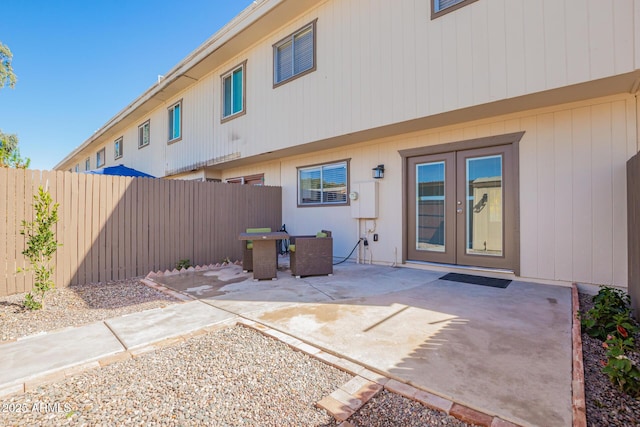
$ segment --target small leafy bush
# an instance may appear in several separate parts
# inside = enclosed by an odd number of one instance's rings
[[[620,315],[627,318],[630,318],[630,297],[624,291],[606,286],[602,286],[597,295],[593,296],[594,307],[587,312],[581,319],[581,324],[585,332],[592,337],[605,341],[610,332],[617,326],[616,316]]]
[[[54,204],[50,193],[39,186],[38,194],[34,195],[33,207],[35,212],[35,219],[30,222],[23,220],[20,234],[26,236],[26,248],[22,253],[29,260],[31,267],[24,269],[18,269],[18,272],[27,271],[34,271],[33,291],[27,294],[23,303],[24,307],[31,310],[43,309],[45,293],[56,286],[52,279],[54,269],[49,264],[55,252],[60,245],[56,240],[53,228],[58,221],[58,203]],[[39,301],[34,297],[39,296]]]
[[[178,270],[187,269],[192,266],[190,259],[180,259],[176,264],[176,269]]]
[[[597,295],[593,297],[594,307],[582,316],[581,322],[585,332],[591,336],[604,341],[602,345],[606,351],[607,361],[601,361],[603,366],[602,370],[609,378],[613,384],[623,392],[634,397],[640,397],[640,370],[634,361],[628,357],[627,353],[636,351],[634,339],[634,334],[638,332],[638,327],[631,318],[630,301],[630,296],[621,290],[603,286]]]
[[[608,336],[603,346],[606,350],[607,360],[602,370],[608,376],[612,383],[625,393],[633,397],[640,397],[640,370],[634,361],[628,358],[625,353],[634,350],[634,339],[630,332],[621,326],[618,326],[615,333]]]

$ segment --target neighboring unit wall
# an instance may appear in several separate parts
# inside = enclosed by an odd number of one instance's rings
[[[631,72],[635,69],[634,39],[639,38],[634,29],[635,1],[559,1],[535,2],[524,0],[478,1],[431,21],[429,1],[360,2],[331,0],[321,3],[241,52],[234,52],[202,78],[151,112],[152,143],[137,156],[137,127],[146,117],[125,130],[125,154],[122,160],[126,165],[160,176],[182,173],[210,164],[243,158],[421,118]],[[273,88],[273,44],[317,18],[317,68],[314,72]],[[221,118],[222,90],[221,75],[246,60],[246,113],[222,124]],[[179,99],[183,100],[182,139],[167,146],[167,107]],[[104,139],[109,149],[119,134],[105,134]],[[511,106],[516,109],[527,109],[527,98]],[[555,93],[547,93],[543,102],[552,106]],[[475,117],[487,117],[486,108],[478,108]],[[599,87],[606,89],[609,83],[601,82]],[[107,154],[108,165],[114,156]]]
[[[627,286],[627,236],[625,163],[637,151],[635,98],[627,94],[505,116],[364,143],[333,150],[327,150],[307,155],[284,158],[280,163],[283,192],[283,220],[291,234],[310,234],[322,229],[333,230],[336,257],[346,257],[361,235],[371,229],[381,237],[374,243],[369,235],[369,251],[365,259],[386,263],[400,262],[402,258],[402,167],[398,150],[428,146],[489,136],[524,131],[519,147],[521,276],[534,279]],[[379,219],[363,221],[359,229],[356,220],[352,219],[349,206],[297,208],[297,167],[350,158],[350,183],[371,181],[371,169],[379,164],[385,164],[385,177],[379,181]],[[244,169],[250,174],[263,167],[265,171],[276,169],[273,163],[263,163]],[[243,175],[243,169],[234,169],[233,175]]]
[[[636,319],[640,321],[640,154],[637,154],[627,162],[627,180],[628,210],[629,268],[629,291],[632,301],[632,305]]]

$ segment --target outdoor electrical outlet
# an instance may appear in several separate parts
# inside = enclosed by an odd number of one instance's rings
[[[369,244],[367,239],[365,237],[364,242],[364,246],[368,246]]]
[[[376,242],[378,241],[378,235],[377,233],[373,235],[373,241]]]

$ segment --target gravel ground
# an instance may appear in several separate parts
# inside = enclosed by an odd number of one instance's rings
[[[357,413],[347,420],[357,427],[390,427],[399,426],[414,427],[430,426],[463,427],[470,425],[446,414],[429,409],[419,403],[390,392],[383,390],[363,406]]]
[[[621,393],[610,381],[606,374],[602,373],[601,361],[606,361],[606,353],[601,341],[590,337],[587,333],[582,333],[584,370],[585,374],[585,392],[587,411],[587,422],[589,426],[619,426],[623,427],[640,426],[640,400]],[[593,307],[592,295],[579,294],[581,312],[585,312]],[[638,346],[640,339],[638,333],[635,338],[638,351],[635,355],[635,360],[640,363],[640,350]]]
[[[351,376],[316,360],[283,344],[244,327],[236,326],[190,339],[184,343],[145,354],[140,357],[86,372],[59,382],[44,385],[31,392],[11,397],[2,402],[2,408],[13,408],[0,413],[0,424],[5,425],[170,425],[237,426],[336,426],[333,418],[324,411],[315,407],[315,403],[349,380]],[[54,408],[52,413],[37,409]],[[16,412],[17,408],[25,409],[25,412]]]
[[[77,326],[126,314],[159,307],[164,307],[178,301],[171,297],[146,286],[137,279],[130,279],[121,281],[73,286],[66,288],[55,288],[46,294],[44,309],[36,311],[25,311],[20,303],[24,300],[24,293],[0,298],[0,343],[41,332],[54,330],[71,326]]]
[[[337,426],[336,422],[325,411],[315,408],[315,403],[349,380],[351,376],[298,352],[279,342],[242,327],[234,327],[193,338],[182,344],[148,353],[138,358],[95,369],[58,382],[45,385],[27,393],[0,399],[0,425],[14,426],[29,425],[179,425],[250,426]],[[170,305],[175,300],[140,283],[138,279],[92,284],[52,290],[47,295],[45,309],[33,312],[22,310],[23,294],[0,298],[0,343],[36,333],[85,324],[125,314]],[[398,395],[383,391],[348,420],[359,426],[470,426],[465,423]]]

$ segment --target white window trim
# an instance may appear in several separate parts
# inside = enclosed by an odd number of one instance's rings
[[[138,126],[138,149],[140,149],[150,145],[150,135],[151,137],[150,130],[150,119],[149,119],[145,121],[145,122]],[[141,138],[141,133],[142,129],[146,126],[148,127],[148,139],[146,143],[143,143],[143,138]]]
[[[173,134],[173,130],[170,126],[171,122],[168,117],[168,143],[173,143],[181,140],[183,135],[183,112],[184,114],[182,103],[182,99],[172,104],[167,110],[169,115],[173,115],[174,110],[176,106],[180,106],[179,112],[180,110],[179,125],[180,132],[179,136],[172,139],[171,137]]]
[[[348,196],[349,192],[349,182],[350,178],[349,165],[350,161],[347,159],[338,161],[307,166],[297,168],[297,207],[312,207],[335,206],[345,206],[350,204],[350,200]],[[301,201],[301,189],[300,174],[302,171],[306,171],[319,169],[321,172],[320,182],[322,183],[322,170],[326,167],[337,166],[339,165],[344,165],[346,174],[345,181],[345,200],[336,202],[323,202],[321,197],[319,202],[310,203]],[[321,188],[321,195],[323,192]]]
[[[310,73],[315,71],[317,67],[316,55],[317,49],[316,38],[317,40],[316,28],[317,18],[315,20],[306,25],[279,41],[273,45],[273,87],[275,88]],[[288,78],[277,81],[278,73],[278,49],[283,45],[289,42],[293,43],[296,36],[308,30],[310,27],[313,39],[312,46],[313,51],[312,53],[313,63],[311,68],[293,74]],[[293,63],[296,58],[292,58]]]
[[[114,160],[116,160],[122,158],[123,154],[123,137],[120,137],[114,141]],[[119,150],[118,152],[118,148],[119,146]]]
[[[221,123],[231,120],[239,116],[246,114],[246,82],[247,78],[246,73],[246,68],[247,60],[238,65],[232,68],[232,69],[221,75]],[[242,69],[242,109],[237,112],[229,114],[225,116],[225,90],[224,83],[226,78],[233,75],[238,69]],[[232,89],[232,98],[233,96],[233,87]],[[233,77],[231,77],[231,78],[233,82]]]
[[[106,164],[105,151],[106,151],[104,147],[96,153],[96,160],[97,168],[99,168],[105,165]],[[99,161],[102,160],[102,162]]]

